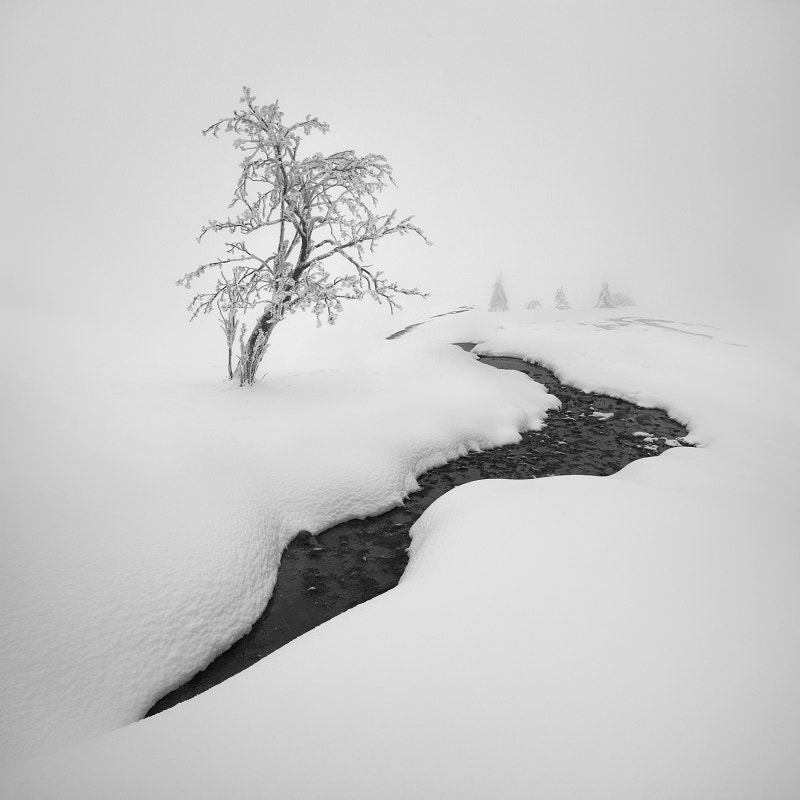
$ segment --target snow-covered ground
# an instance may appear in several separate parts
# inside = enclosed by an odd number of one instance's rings
[[[301,364],[277,356],[268,381],[251,391],[117,379],[86,388],[87,375],[61,373],[63,393],[9,391],[4,412],[18,423],[4,435],[16,467],[3,478],[13,509],[3,591],[2,722],[9,763],[0,794],[17,798],[270,796],[283,798],[538,797],[790,798],[800,795],[800,662],[797,461],[800,433],[795,405],[800,389],[797,369],[781,351],[744,334],[628,310],[494,315],[474,313],[437,318],[396,341],[338,340],[338,362],[327,351]],[[519,356],[543,362],[568,383],[664,408],[688,425],[696,446],[633,463],[614,476],[478,482],[451,491],[431,506],[414,528],[410,563],[398,587],[316,629],[211,691],[158,716],[118,729],[246,629],[267,599],[281,546],[298,529],[317,531],[349,514],[374,513],[401,499],[421,469],[472,447],[513,441],[519,428],[537,425],[552,399],[523,376],[490,369],[442,342],[478,341],[478,352]],[[19,761],[18,752],[52,751],[34,760]],[[44,432],[31,453],[31,425]]]
[[[299,530],[318,532],[347,518],[386,511],[416,487],[415,475],[466,452],[518,440],[518,430],[538,426],[555,399],[522,375],[493,370],[456,348],[409,339],[391,341],[341,337],[295,363],[296,352],[278,346],[266,381],[246,391],[221,380],[182,384],[152,368],[117,367],[111,355],[102,366],[75,358],[76,339],[68,334],[69,347],[56,345],[39,375],[24,361],[7,386],[4,408],[4,515],[0,682],[1,753],[6,758],[67,744],[136,721],[161,695],[183,682],[248,630],[268,602],[283,547]],[[96,341],[86,349],[105,352]]]

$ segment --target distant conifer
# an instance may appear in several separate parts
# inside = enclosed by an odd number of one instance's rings
[[[563,287],[560,287],[555,294],[555,300],[556,304],[555,308],[558,310],[567,310],[572,309],[566,297]]]
[[[603,282],[602,285],[599,297],[595,305],[596,308],[614,308],[616,305],[610,292],[608,282]]]
[[[508,311],[508,303],[504,287],[502,273],[497,278],[494,284],[493,292],[489,308],[489,312],[497,312]]]

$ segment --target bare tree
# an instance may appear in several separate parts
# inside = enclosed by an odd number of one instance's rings
[[[375,212],[379,192],[393,180],[391,167],[382,155],[357,156],[353,150],[301,157],[297,154],[304,138],[314,131],[327,132],[330,126],[314,117],[287,126],[277,103],[259,106],[248,88],[244,87],[241,107],[204,130],[204,134],[234,133],[233,146],[245,154],[230,207],[239,213],[224,220],[211,220],[202,228],[198,241],[209,231],[239,237],[226,243],[226,256],[199,266],[176,283],[187,287],[210,270],[218,274],[214,290],[196,294],[189,307],[193,317],[218,310],[228,349],[228,377],[237,376],[241,384],[252,384],[275,327],[288,313],[309,309],[332,324],[342,309],[342,300],[369,297],[397,309],[397,295],[424,295],[418,288],[406,289],[387,279],[366,260],[380,239],[393,234],[414,233],[431,244],[409,217],[397,221],[395,211],[384,215]],[[242,315],[254,311],[258,316],[248,336]],[[238,333],[241,350],[235,371],[232,364],[232,349]]]
[[[508,303],[504,287],[502,273],[500,273],[494,283],[493,292],[490,302],[489,311],[494,312],[508,311]]]

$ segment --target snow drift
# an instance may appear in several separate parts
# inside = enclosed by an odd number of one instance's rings
[[[318,532],[349,517],[379,513],[397,504],[416,487],[416,474],[465,452],[518,440],[518,430],[537,426],[556,400],[522,375],[497,372],[455,348],[408,341],[379,342],[339,352],[333,368],[282,366],[252,390],[231,389],[228,384],[178,385],[117,374],[89,375],[65,359],[55,381],[10,382],[5,411],[7,469],[3,486],[7,495],[0,627],[3,637],[0,691],[2,753],[8,758],[77,741],[137,720],[159,697],[191,676],[247,631],[269,600],[283,546],[300,530]]]
[[[565,379],[586,387],[658,404],[687,422],[699,447],[674,449],[656,458],[639,460],[607,479],[572,476],[525,481],[482,481],[457,488],[436,501],[414,527],[411,560],[399,587],[306,634],[229,681],[163,714],[15,768],[1,784],[11,797],[217,797],[221,792],[289,798],[562,797],[620,798],[661,797],[791,798],[800,792],[800,771],[795,758],[800,740],[800,634],[794,620],[800,599],[795,455],[800,439],[794,406],[799,380],[775,354],[707,329],[705,337],[678,323],[610,321],[614,313],[572,316],[521,327],[512,318],[462,315],[415,329],[411,337],[478,340],[480,350],[542,360]]]

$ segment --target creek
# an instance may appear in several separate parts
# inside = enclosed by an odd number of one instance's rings
[[[523,432],[521,442],[469,454],[425,473],[417,478],[421,489],[407,498],[404,504],[375,517],[345,521],[315,536],[303,531],[296,536],[283,553],[274,592],[266,608],[251,630],[205,669],[157,702],[145,716],[156,714],[213,687],[325,621],[396,586],[406,566],[410,527],[433,501],[457,485],[485,478],[523,479],[572,474],[609,476],[636,459],[656,456],[670,447],[685,446],[686,429],[661,409],[639,407],[624,400],[580,390],[561,383],[552,372],[539,365],[508,357],[481,357],[482,362],[497,368],[519,370],[543,385],[562,402],[561,409],[549,412],[543,430]],[[465,350],[472,350],[473,343],[460,343]]]

